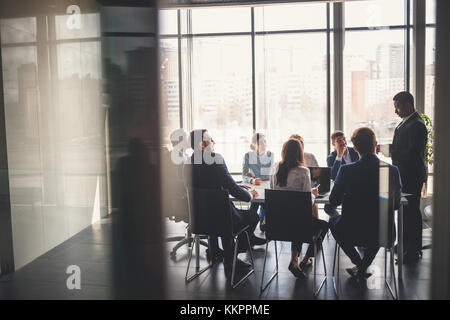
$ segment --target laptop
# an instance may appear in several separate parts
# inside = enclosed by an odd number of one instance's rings
[[[322,198],[328,195],[330,191],[331,175],[331,168],[327,167],[308,167],[310,171],[311,181],[311,187],[313,188],[319,186],[318,190],[319,194],[319,198]]]

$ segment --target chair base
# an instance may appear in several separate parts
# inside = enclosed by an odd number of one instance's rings
[[[166,242],[170,242],[179,241],[176,244],[169,253],[169,255],[172,259],[176,257],[177,252],[182,246],[186,245],[191,246],[191,245],[194,240],[194,239],[191,235],[190,237],[186,235],[187,236],[180,236],[170,237],[166,239]],[[199,241],[202,246],[208,247],[208,243],[204,241]]]
[[[322,259],[324,267],[325,276],[322,280],[317,289],[316,288],[316,282],[317,250],[317,246],[314,247],[314,261],[313,284],[313,298],[316,298],[320,292],[322,288],[326,282],[327,276],[326,264],[325,257],[322,244],[320,248],[322,255]],[[274,239],[275,251],[276,263],[276,267],[275,271],[270,278],[266,284],[264,284],[264,280],[266,264],[268,248],[268,241],[266,244],[266,249],[264,261],[263,270],[261,281],[260,290],[261,295],[268,286],[269,286],[272,281],[278,274],[279,269],[278,268],[278,262],[277,243]]]
[[[254,273],[254,262],[253,255],[250,242],[250,239],[247,231],[248,227],[246,227],[234,236],[235,240],[234,252],[233,261],[232,273],[231,282],[231,288],[233,289],[237,287],[247,279],[250,275]],[[240,234],[243,234],[241,233],[245,233],[247,240],[250,255],[251,259],[251,268],[236,284],[235,281],[236,271],[236,267],[238,243],[237,239]]]
[[[185,278],[185,282],[188,283],[198,277],[213,266],[213,262],[209,261],[207,266],[201,269],[200,268],[199,253],[200,255],[200,246],[201,242],[199,236],[194,236],[193,241],[195,246],[191,245],[190,244],[189,251],[189,257]],[[196,271],[193,275],[189,275],[190,264],[192,259],[192,255],[194,247],[195,247],[196,252],[197,256],[196,263]]]
[[[267,258],[268,246],[270,241],[269,240],[266,244],[266,248],[265,252],[263,268],[263,272],[261,280],[260,290],[260,294],[262,294],[265,289],[269,286],[272,281],[278,274],[278,258],[277,247],[277,243],[278,242],[274,241],[275,251],[276,265],[276,269],[266,284],[264,286],[264,279],[266,263]]]
[[[387,287],[389,292],[394,300],[398,300],[398,287],[396,278],[395,274],[394,251],[394,247],[385,250],[385,284]],[[340,248],[337,242],[336,243],[333,266],[333,284],[335,293],[338,299],[339,298],[340,290],[340,279],[339,275],[340,255]],[[390,253],[390,258],[391,274],[393,278],[394,286],[394,291],[391,286],[387,280],[387,254],[388,250]],[[337,264],[337,272],[335,276],[335,268]]]

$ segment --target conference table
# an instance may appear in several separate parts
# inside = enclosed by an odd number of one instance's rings
[[[402,192],[401,197],[401,204],[399,209],[397,213],[397,243],[398,245],[397,250],[398,250],[397,254],[398,258],[397,262],[398,280],[403,280],[403,220],[403,207],[408,204],[407,197],[410,195]],[[258,193],[258,197],[252,199],[252,202],[257,203],[265,203],[265,189],[270,189],[269,181],[265,181],[261,185],[257,186],[246,183],[239,183],[239,185],[249,187],[256,190]],[[315,204],[329,204],[329,194],[320,197],[315,199]],[[234,198],[230,198],[235,202],[242,202],[239,200]],[[331,186],[332,189],[332,183]]]

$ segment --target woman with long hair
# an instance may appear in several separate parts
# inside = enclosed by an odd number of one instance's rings
[[[270,185],[272,189],[289,190],[308,192],[312,192],[312,202],[318,195],[318,188],[311,188],[310,173],[309,169],[305,165],[305,159],[302,144],[296,139],[291,139],[284,143],[281,154],[282,160],[274,166],[270,179]],[[313,232],[318,236],[315,244],[310,244],[307,251],[299,265],[298,260],[302,245],[302,243],[296,243],[292,242],[291,247],[291,259],[288,269],[298,278],[305,277],[304,270],[312,264],[311,259],[314,255],[314,245],[320,246],[328,230],[328,222],[318,219],[317,211],[312,210],[313,220]]]

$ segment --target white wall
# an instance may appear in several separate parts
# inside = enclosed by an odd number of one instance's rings
[[[100,24],[100,16],[94,13],[84,14],[81,6],[80,24],[71,29],[70,18],[64,15],[66,7],[56,8],[57,15],[43,15],[15,18],[1,17],[2,60],[6,129],[11,202],[14,257],[16,270],[66,240],[106,214],[106,177],[104,111],[102,104]],[[45,3],[41,6],[45,12]]]

